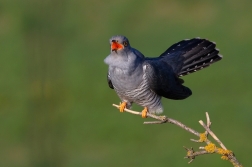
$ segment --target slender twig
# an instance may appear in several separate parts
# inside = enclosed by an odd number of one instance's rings
[[[206,118],[207,122],[207,126],[210,130],[211,123],[210,118],[208,112],[206,112]],[[206,136],[208,136],[208,131],[205,132]]]
[[[205,150],[200,151],[196,151],[196,153],[191,146],[191,148],[186,148],[184,145],[184,147],[187,151],[187,156],[183,158],[188,158],[191,160],[187,163],[191,163],[195,158],[197,156],[205,154],[209,154],[210,153]]]
[[[150,117],[158,120],[160,121],[144,122],[144,124],[156,124],[169,123],[174,124],[180,127],[193,134],[197,136],[199,136],[199,133],[196,131],[188,127],[182,123],[178,121],[171,118],[167,118],[166,116],[158,116],[148,113],[147,112],[147,117]],[[141,112],[139,112],[127,109],[124,109],[124,111],[129,113],[137,115],[141,115]],[[113,106],[119,108],[119,106],[115,104],[113,104]]]
[[[187,156],[184,158],[188,158],[190,159],[189,163],[191,163],[195,158],[197,156],[205,154],[214,153],[222,154],[223,158],[221,159],[226,159],[230,161],[235,167],[242,167],[242,166],[236,158],[232,151],[228,150],[227,149],[224,145],[218,138],[210,129],[211,123],[210,118],[207,112],[206,111],[207,126],[201,119],[199,122],[204,128],[206,130],[205,133],[200,133],[189,127],[178,121],[171,118],[169,118],[165,116],[159,116],[148,113],[147,112],[147,117],[150,117],[159,121],[144,122],[144,124],[158,124],[169,123],[174,124],[191,133],[201,138],[199,140],[191,139],[191,141],[198,142],[206,142],[208,146],[202,147],[200,147],[201,151],[196,151],[196,152],[191,148],[192,149],[185,148],[187,151]],[[209,133],[213,138],[222,148],[217,148],[207,137]],[[135,111],[131,110],[125,108],[124,111],[133,114],[138,115],[142,115],[142,113],[140,112]],[[113,104],[113,106],[119,108],[119,106],[115,104]]]
[[[209,133],[213,139],[222,147],[222,150],[223,148],[225,153],[225,150],[231,153],[228,154],[225,154],[225,156],[227,156],[229,161],[236,167],[242,167],[242,165],[236,158],[233,152],[229,150],[227,150],[227,149],[223,143],[221,141],[214,133],[210,128],[211,124],[210,118],[207,112],[206,111],[207,125],[205,125],[205,124],[201,119],[199,122],[205,129],[208,135]],[[220,154],[218,149],[214,152],[216,152]]]
[[[197,156],[207,154],[211,154],[205,150],[201,150],[203,151],[198,151],[194,152],[189,156],[183,157],[185,158],[195,157],[194,158]]]
[[[227,148],[225,146],[218,138],[204,123],[201,119],[199,122],[206,130],[213,138],[223,149],[227,150]]]

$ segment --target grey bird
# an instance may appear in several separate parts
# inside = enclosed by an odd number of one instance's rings
[[[183,40],[175,44],[170,47],[158,57],[152,58],[145,57],[140,51],[131,47],[128,39],[124,36],[118,35],[119,36],[114,36],[109,40],[111,48],[111,53],[105,58],[104,62],[109,66],[107,78],[108,84],[111,89],[114,89],[121,100],[119,109],[121,113],[126,108],[130,108],[134,102],[135,103],[143,107],[142,115],[143,119],[147,117],[147,112],[154,114],[159,114],[163,112],[163,108],[161,102],[161,98],[164,97],[169,99],[180,100],[187,98],[192,94],[191,90],[187,87],[183,85],[184,81],[180,77],[200,70],[222,59],[222,55],[219,55],[219,50],[215,48],[216,44],[206,39],[195,38]]]

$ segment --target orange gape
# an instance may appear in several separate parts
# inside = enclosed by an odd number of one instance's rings
[[[112,51],[115,50],[122,49],[123,47],[123,45],[116,42],[113,42],[111,46]]]

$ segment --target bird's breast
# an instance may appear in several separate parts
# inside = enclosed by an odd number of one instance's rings
[[[158,113],[162,112],[161,97],[156,94],[155,92],[150,89],[145,75],[142,75],[142,78],[140,83],[135,85],[129,86],[131,84],[130,80],[126,80],[125,83],[125,84],[114,85],[114,88],[117,93],[122,100],[125,101],[133,102],[139,105],[144,107],[148,107],[148,110],[153,113]],[[135,80],[131,82],[134,83],[136,82],[136,78]]]
[[[143,79],[143,74],[142,69],[137,69],[133,71],[131,71],[123,69],[117,68],[113,68],[115,69],[110,70],[111,81],[112,81],[114,87],[115,87],[119,90],[125,91],[128,90],[133,90],[137,88],[139,86]]]

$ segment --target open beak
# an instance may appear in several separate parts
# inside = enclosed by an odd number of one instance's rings
[[[125,47],[121,44],[117,42],[115,42],[113,41],[111,45],[111,50],[117,52],[117,50],[119,50]]]

